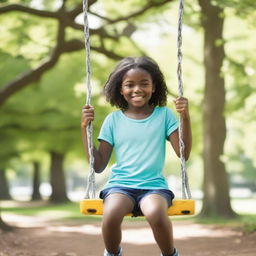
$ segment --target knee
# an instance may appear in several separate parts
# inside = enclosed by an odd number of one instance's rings
[[[157,209],[153,209],[144,214],[147,220],[151,226],[154,226],[159,228],[163,226],[166,226],[169,222],[168,216],[167,216],[165,212],[162,212]]]

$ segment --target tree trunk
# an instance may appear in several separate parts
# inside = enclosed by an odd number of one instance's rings
[[[66,192],[65,180],[63,166],[64,159],[64,155],[56,152],[51,152],[51,159],[50,176],[50,180],[52,188],[52,193],[50,197],[50,201],[58,203],[61,202],[65,202],[69,201]]]
[[[7,224],[2,220],[1,215],[0,216],[0,230],[7,231],[11,231],[13,228]]]
[[[0,169],[0,200],[10,200],[11,198],[9,191],[9,186],[6,175],[6,170],[4,169]]]
[[[223,10],[216,6],[212,6],[210,0],[198,0],[202,10],[202,23],[204,30],[204,53],[205,75],[205,84],[203,110],[203,151],[204,173],[204,180],[203,189],[204,193],[203,204],[201,215],[207,217],[215,216],[230,217],[235,216],[230,203],[228,178],[226,172],[224,163],[220,160],[223,153],[224,144],[226,136],[226,127],[224,114],[225,98],[225,84],[224,79],[221,73],[221,70],[225,56],[224,47],[224,41],[222,36],[224,19],[223,16]]]
[[[39,190],[40,186],[40,166],[39,162],[33,162],[33,168],[34,166],[33,173],[33,189],[31,201],[32,199],[32,201],[41,200],[42,198]]]
[[[1,204],[0,207],[0,230],[5,231],[9,231],[13,230],[13,227],[9,226],[8,224],[3,221],[1,211],[2,213],[1,208]]]

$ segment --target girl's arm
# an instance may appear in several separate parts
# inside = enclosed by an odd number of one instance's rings
[[[98,149],[94,146],[93,152],[94,158],[94,168],[96,173],[99,173],[103,171],[107,165],[109,161],[112,151],[113,147],[108,142],[101,140],[103,141],[100,141],[99,149]],[[89,124],[91,122],[94,120],[94,110],[92,106],[86,105],[85,105],[82,110],[81,127],[82,138],[84,146],[84,147],[88,161],[89,161],[88,142],[87,137],[86,128]]]
[[[179,97],[174,100],[174,105],[175,103],[176,110],[180,115],[182,119],[183,123],[183,141],[185,145],[185,149],[184,156],[187,161],[188,159],[191,151],[192,143],[192,135],[190,119],[188,103],[187,99],[183,97]],[[180,157],[179,140],[179,132],[180,131],[176,130],[169,137],[170,143],[171,141],[172,146],[178,157]]]

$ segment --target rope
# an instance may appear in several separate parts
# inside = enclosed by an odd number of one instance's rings
[[[183,19],[184,5],[183,0],[179,0],[179,9],[178,30],[177,43],[178,49],[177,53],[178,63],[177,71],[178,81],[178,88],[179,96],[182,97],[183,95],[183,91],[182,70],[182,57],[183,59],[182,50],[182,31]],[[181,117],[179,119],[179,144],[180,150],[181,168],[182,188],[182,198],[185,199],[189,199],[191,198],[191,194],[189,186],[187,173],[186,170],[186,163],[185,159],[184,154],[185,147],[183,139],[183,121]]]
[[[86,100],[86,104],[90,105],[91,101],[91,94],[92,90],[91,85],[91,77],[90,56],[90,35],[89,31],[88,14],[88,0],[83,0],[84,25],[84,37],[85,41],[86,57],[86,80],[85,82],[87,91]],[[94,165],[93,144],[93,127],[91,122],[87,127],[86,131],[87,133],[88,146],[89,158],[89,172],[87,182],[87,186],[85,194],[85,198],[95,198],[96,191],[95,186],[95,176]]]

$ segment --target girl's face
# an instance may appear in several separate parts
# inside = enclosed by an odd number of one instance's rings
[[[148,107],[149,100],[150,100],[155,90],[155,87],[153,83],[151,75],[146,71],[142,69],[130,69],[124,76],[122,81],[120,93],[121,93],[128,104],[128,108],[139,108],[147,106]]]

